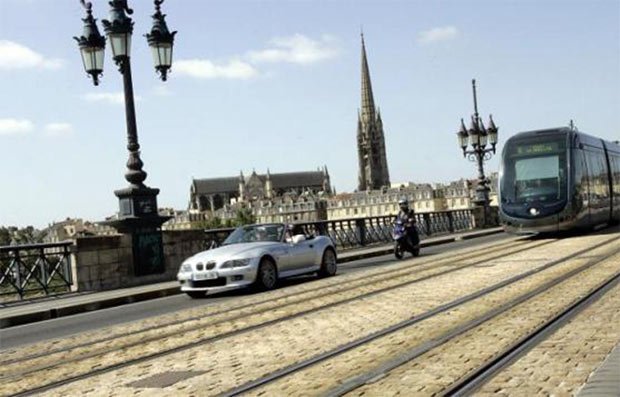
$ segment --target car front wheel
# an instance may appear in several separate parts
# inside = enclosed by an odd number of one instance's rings
[[[324,253],[322,260],[321,267],[318,273],[320,277],[327,277],[334,276],[337,271],[337,260],[335,251],[331,248],[327,248]]]
[[[277,280],[277,269],[275,263],[271,259],[267,258],[263,258],[260,263],[257,275],[256,284],[257,287],[262,290],[268,290],[272,289],[276,286]]]

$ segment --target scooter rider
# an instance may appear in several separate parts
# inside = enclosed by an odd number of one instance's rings
[[[397,215],[396,220],[401,222],[405,228],[411,246],[416,246],[419,242],[417,231],[415,224],[416,223],[415,214],[414,210],[409,208],[409,203],[406,197],[402,197],[398,202],[400,209],[399,213]]]

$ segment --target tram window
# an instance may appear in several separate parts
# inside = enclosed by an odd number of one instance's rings
[[[537,139],[533,140],[517,141],[508,146],[503,161],[503,176],[501,181],[502,201],[507,204],[517,204],[533,202],[552,202],[566,199],[566,151],[563,137],[553,140],[544,140]]]
[[[575,179],[574,181],[576,190],[575,191],[576,195],[578,208],[582,208],[583,202],[587,203],[588,201],[589,190],[588,173],[588,169],[586,163],[586,159],[585,152],[580,150],[575,152]]]
[[[587,160],[590,179],[590,193],[591,205],[596,208],[596,207],[605,206],[605,202],[603,200],[609,197],[609,189],[605,159],[602,152],[587,152]]]
[[[620,198],[620,156],[615,155],[611,157],[612,169],[612,177],[614,188],[614,195],[616,195]]]
[[[517,202],[540,200],[539,201],[559,200],[562,190],[561,184],[564,179],[564,169],[560,165],[560,157],[556,155],[549,156],[518,159],[515,162],[515,197]]]

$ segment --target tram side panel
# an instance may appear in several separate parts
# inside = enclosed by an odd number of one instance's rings
[[[612,143],[606,143],[607,152],[609,161],[611,190],[612,198],[612,222],[616,223],[620,223],[620,145]]]

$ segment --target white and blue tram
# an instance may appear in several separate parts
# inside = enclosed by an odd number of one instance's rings
[[[507,232],[520,233],[556,232],[575,229],[589,229],[602,225],[620,222],[620,144],[603,140],[569,128],[558,128],[519,133],[508,140],[503,150],[500,168],[499,195],[500,217]]]

